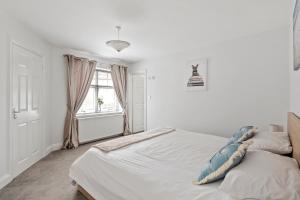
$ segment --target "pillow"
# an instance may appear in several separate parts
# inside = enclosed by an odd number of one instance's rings
[[[250,145],[249,150],[260,150],[269,151],[278,154],[288,154],[292,152],[292,146],[289,139],[287,132],[259,132],[251,139],[250,140],[254,142]]]
[[[281,125],[273,124],[269,124],[269,131],[272,132],[283,132],[284,130],[283,126]]]
[[[241,127],[238,131],[237,130],[229,140],[228,144],[238,142],[242,142],[249,139],[249,138],[253,137],[256,132],[257,128],[256,128],[253,126],[243,126],[245,127]]]
[[[248,199],[275,200],[291,200],[300,199],[300,171],[297,163],[294,159],[264,151],[253,151],[247,153],[243,162],[228,173],[219,187],[219,189],[229,194],[233,199]]]
[[[208,183],[216,181],[224,177],[227,172],[232,168],[237,165],[241,162],[246,153],[247,147],[251,144],[247,143],[233,143],[225,146],[218,151],[201,170],[200,174],[197,181],[193,181],[194,184],[198,184],[199,185]]]

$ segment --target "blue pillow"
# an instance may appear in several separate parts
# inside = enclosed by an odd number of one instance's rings
[[[242,142],[249,139],[249,138],[253,137],[256,132],[256,127],[252,126],[243,126],[245,127],[241,127],[238,131],[237,130],[229,140],[227,144],[229,144],[237,142]]]
[[[245,142],[247,143],[232,143],[227,145],[222,148],[210,159],[208,163],[207,162],[201,170],[201,171],[197,181],[192,182],[199,185],[208,183],[216,181],[224,177],[229,170],[240,163],[244,157],[246,153],[247,149],[250,144],[251,143]]]

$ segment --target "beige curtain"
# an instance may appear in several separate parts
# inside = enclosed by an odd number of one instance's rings
[[[124,123],[123,132],[124,135],[129,135],[130,133],[129,126],[128,113],[127,94],[127,67],[116,65],[112,65],[111,68],[111,75],[116,95],[121,106],[123,110]]]
[[[79,143],[78,138],[78,122],[76,116],[76,114],[80,108],[89,90],[91,82],[93,78],[96,66],[96,61],[89,61],[89,59],[76,57],[72,55],[64,55],[67,69],[67,83],[68,81],[67,90],[68,101],[67,104],[67,112],[65,120],[64,133],[64,141],[63,148],[68,149],[72,149],[78,147]]]

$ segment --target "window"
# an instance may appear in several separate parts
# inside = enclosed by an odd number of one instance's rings
[[[122,110],[118,101],[114,90],[113,83],[111,77],[111,72],[109,71],[97,69],[95,72],[92,82],[87,95],[80,109],[79,108],[78,114],[98,113],[117,112],[121,112]],[[102,99],[103,103],[101,106],[97,103],[99,98]]]

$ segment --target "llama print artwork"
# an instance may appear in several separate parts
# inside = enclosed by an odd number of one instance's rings
[[[198,70],[199,64],[195,65],[192,65],[192,75],[189,79],[188,84],[187,82],[187,87],[200,86],[204,86],[204,82],[202,77],[199,75]]]
[[[199,90],[206,90],[207,88],[207,59],[196,59],[198,60],[193,60],[188,62],[185,68],[184,76],[185,86],[186,90],[190,91]]]

